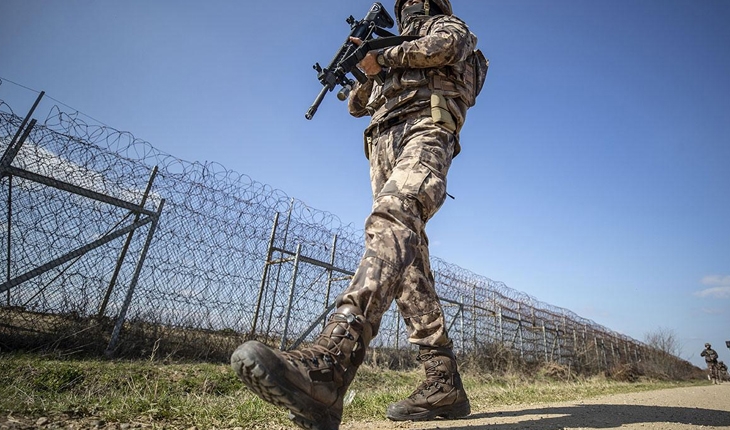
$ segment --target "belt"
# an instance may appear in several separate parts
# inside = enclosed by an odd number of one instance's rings
[[[369,125],[365,132],[366,135],[370,135],[373,131],[378,134],[380,134],[386,130],[392,127],[403,123],[412,118],[416,118],[422,115],[430,115],[430,108],[419,111],[415,111],[406,113],[402,115],[397,116],[385,119]]]
[[[408,119],[408,116],[398,116],[391,118],[373,123],[372,123],[365,129],[364,133],[366,136],[379,135],[386,131],[388,129],[396,125],[400,124],[404,122]]]
[[[384,120],[378,124],[378,129],[383,130],[385,130],[394,126],[403,123],[410,117],[407,115],[403,116],[398,116]]]

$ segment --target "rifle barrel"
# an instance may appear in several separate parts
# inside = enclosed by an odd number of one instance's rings
[[[306,120],[311,120],[315,114],[319,106],[326,95],[331,89],[325,85],[316,98],[314,102],[305,115]]]

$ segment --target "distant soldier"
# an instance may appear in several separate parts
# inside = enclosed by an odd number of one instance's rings
[[[701,356],[704,357],[708,368],[709,377],[713,384],[718,384],[721,382],[719,378],[718,365],[718,354],[711,347],[711,343],[705,343],[705,350],[702,351]]]
[[[721,359],[717,365],[719,378],[718,378],[720,382],[727,380],[730,381],[730,375],[728,375],[728,368]]]

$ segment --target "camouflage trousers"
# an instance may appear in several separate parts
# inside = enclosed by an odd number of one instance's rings
[[[365,134],[369,147],[370,172],[373,195],[373,208],[365,223],[365,252],[349,286],[338,298],[338,306],[349,304],[360,307],[373,327],[373,336],[377,333],[382,316],[395,300],[407,327],[410,342],[422,346],[445,346],[450,344],[443,313],[435,288],[429,260],[428,239],[425,232],[426,223],[441,207],[446,197],[446,176],[450,167],[456,140],[454,135],[434,124],[429,116],[411,119],[383,130],[373,127]]]
[[[709,377],[713,380],[720,380],[719,364],[711,362],[707,362],[708,370]]]

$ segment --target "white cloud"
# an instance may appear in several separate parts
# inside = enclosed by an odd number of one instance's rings
[[[708,286],[716,286],[730,288],[730,275],[726,276],[716,275],[709,275],[702,278],[701,283]]]
[[[701,298],[730,299],[730,275],[706,275],[701,280],[701,284],[711,287],[695,292],[694,295]]]
[[[699,297],[704,298],[714,298],[725,299],[730,298],[730,285],[725,287],[716,287],[710,288],[695,292],[694,294]]]
[[[109,178],[105,177],[103,172],[98,172],[78,164],[37,145],[29,141],[22,146],[14,162],[17,167],[72,184],[85,189],[112,196],[134,203],[141,201],[145,191],[141,189],[124,189],[111,182]],[[148,197],[149,201],[156,202],[160,201],[160,196],[153,192]]]
[[[726,313],[726,309],[708,308],[703,308],[701,313],[712,315],[722,315]]]

